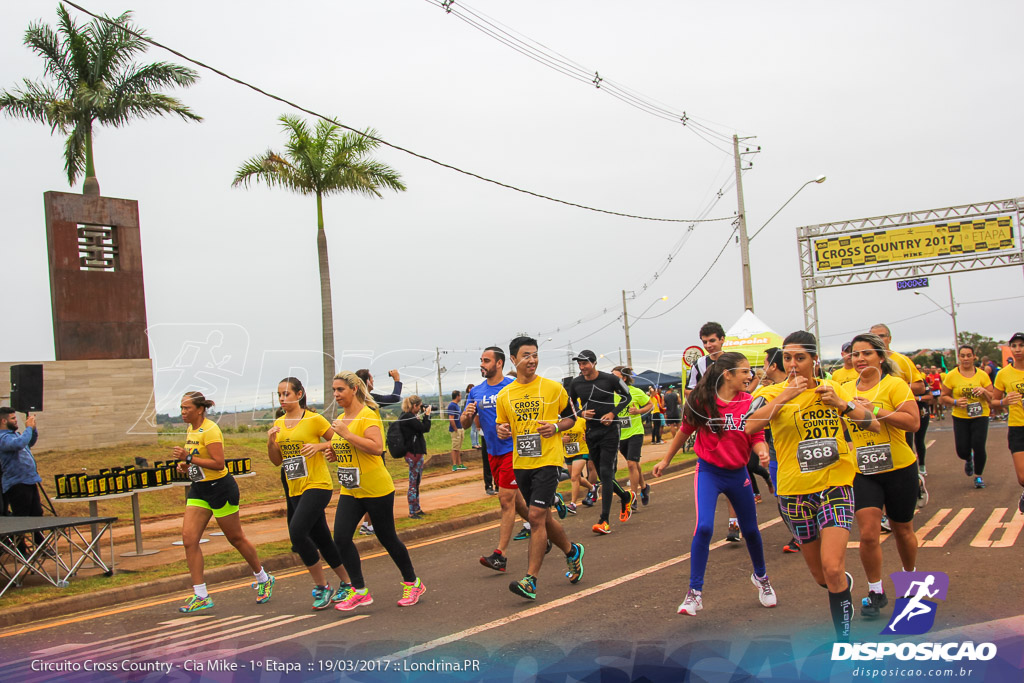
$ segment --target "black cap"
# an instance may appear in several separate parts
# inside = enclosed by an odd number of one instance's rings
[[[1009,338],[1008,344],[1017,341],[1024,341],[1024,332],[1016,332]]]
[[[842,345],[841,349],[843,353],[850,353],[852,350],[852,342],[847,342]]]
[[[582,361],[588,361],[592,363],[596,363],[597,357],[595,353],[591,350],[583,350],[577,355],[572,358],[572,360],[577,362]]]

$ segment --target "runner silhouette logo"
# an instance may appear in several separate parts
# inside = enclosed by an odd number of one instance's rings
[[[885,635],[918,635],[928,632],[934,625],[937,606],[935,599],[946,600],[949,583],[949,576],[942,572],[897,572],[890,575],[896,589],[896,595],[901,596],[896,599],[891,620],[881,633]]]

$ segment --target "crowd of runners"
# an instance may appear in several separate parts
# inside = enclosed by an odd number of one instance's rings
[[[699,329],[706,352],[687,376],[683,400],[673,391],[641,391],[629,366],[598,371],[598,355],[586,349],[574,357],[580,374],[560,382],[538,376],[539,344],[533,337],[517,336],[505,349],[488,346],[480,355],[481,382],[466,391],[464,407],[449,414],[449,430],[478,429],[488,474],[487,493],[495,491],[501,513],[495,548],[478,559],[484,567],[505,573],[512,540],[528,540],[525,576],[508,584],[511,593],[535,601],[544,558],[555,548],[564,553],[564,577],[573,585],[584,579],[585,545],[566,531],[560,520],[593,508],[595,538],[613,533],[613,505],[620,525],[629,522],[637,506],[651,503],[651,488],[640,465],[645,415],[652,414],[652,443],[671,435],[668,449],[649,474],[658,478],[688,441],[694,438],[696,522],[692,537],[689,587],[677,612],[692,616],[704,608],[704,583],[719,495],[729,502],[728,541],[744,541],[753,566],[750,578],[761,606],[774,607],[779,600],[770,582],[757,517],[757,475],[763,478],[792,537],[782,550],[802,554],[813,582],[825,589],[837,640],[848,639],[854,611],[853,575],[846,566],[847,541],[855,523],[860,537],[859,555],[868,590],[859,604],[864,618],[877,618],[889,602],[883,584],[881,534],[892,533],[904,572],[917,569],[916,510],[927,502],[925,436],[929,421],[951,408],[956,452],[972,485],[983,489],[988,425],[991,409],[1008,409],[1008,443],[1019,484],[1024,481],[1024,332],[1010,338],[1013,361],[993,376],[976,366],[973,347],[957,349],[958,366],[946,373],[930,372],[890,349],[890,328],[879,324],[842,346],[843,366],[830,375],[819,364],[817,341],[809,332],[795,331],[765,353],[757,373],[745,355],[721,351],[725,333],[717,322]],[[372,603],[353,536],[374,532],[402,575],[398,606],[415,606],[426,589],[395,529],[393,480],[384,463],[385,452],[405,459],[410,469],[409,515],[419,519],[418,484],[426,449],[422,434],[430,429],[430,412],[416,395],[403,400],[401,418],[385,431],[379,408],[402,400],[397,370],[393,395],[372,394],[372,375],[362,370],[335,375],[332,390],[340,415],[332,421],[306,407],[306,392],[299,379],[287,377],[278,384],[279,415],[267,435],[267,457],[282,473],[290,542],[311,576],[313,609],[352,610]],[[252,569],[257,603],[269,601],[276,580],[264,570],[238,519],[239,489],[225,467],[223,436],[206,411],[213,404],[197,392],[187,392],[180,405],[187,427],[186,446],[173,449],[181,470],[190,477],[182,535],[195,593],[179,611],[194,612],[214,606],[204,581],[200,538],[212,516]],[[333,534],[325,513],[340,484]],[[626,462],[629,480],[624,486],[615,478],[620,454]],[[570,479],[568,503],[557,489],[564,478]],[[524,527],[513,537],[516,515]],[[1017,505],[1024,514],[1024,492]],[[453,470],[466,467],[453,459]]]

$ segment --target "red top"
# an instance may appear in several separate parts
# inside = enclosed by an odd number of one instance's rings
[[[713,465],[726,469],[735,469],[746,468],[753,444],[766,441],[763,430],[750,437],[744,432],[745,416],[749,409],[752,398],[747,392],[740,392],[732,401],[726,402],[716,398],[716,402],[721,416],[716,422],[720,433],[715,433],[707,426],[698,429],[683,421],[680,428],[683,433],[687,435],[697,432],[695,451],[699,458]]]

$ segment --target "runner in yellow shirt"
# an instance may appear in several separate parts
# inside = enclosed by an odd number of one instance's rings
[[[581,493],[581,486],[585,486],[585,490],[589,491],[593,485],[582,474],[583,468],[589,460],[589,451],[585,437],[585,421],[577,420],[574,426],[562,433],[562,441],[565,452],[565,463],[570,472],[570,477],[572,485],[571,502],[566,505],[567,513],[576,515],[578,511],[577,505],[583,497]]]
[[[843,362],[843,366],[833,371],[831,379],[841,385],[846,382],[856,380],[858,376],[857,370],[854,366],[851,354],[852,345],[851,342],[845,342],[841,348],[841,354]]]
[[[511,592],[531,600],[536,599],[536,582],[545,554],[548,539],[564,553],[568,567],[566,575],[573,585],[582,579],[584,548],[582,544],[571,542],[561,524],[552,516],[550,508],[555,502],[560,470],[565,451],[558,433],[571,428],[577,422],[567,393],[560,383],[536,375],[539,358],[537,340],[521,335],[510,342],[509,352],[516,368],[516,380],[505,387],[496,398],[496,426],[498,439],[513,439],[513,469],[518,487],[528,507],[531,530],[528,573],[521,581],[510,583]]]
[[[880,544],[883,508],[887,515],[904,571],[915,571],[918,543],[912,524],[918,496],[919,476],[916,458],[904,435],[919,428],[919,410],[908,385],[895,372],[896,368],[887,355],[883,341],[875,334],[860,334],[852,340],[852,358],[859,375],[858,381],[842,384],[839,396],[871,410],[880,426],[878,433],[863,429],[854,421],[848,422],[858,470],[854,478],[855,512],[860,538],[859,555],[868,580],[868,596],[862,601],[862,615],[868,619],[879,618],[881,609],[889,603],[882,584],[882,555]]]
[[[335,402],[344,410],[343,414],[332,423],[334,434],[328,459],[337,463],[337,476],[342,488],[335,519],[334,540],[351,580],[352,589],[345,598],[335,605],[336,610],[350,611],[361,605],[372,604],[373,600],[365,585],[360,557],[353,538],[361,519],[368,513],[377,538],[402,574],[402,597],[397,601],[398,606],[413,606],[426,589],[415,571],[407,549],[396,533],[394,515],[394,483],[383,461],[384,435],[377,405],[362,380],[354,372],[342,371],[335,375],[332,385]]]
[[[294,551],[299,555],[313,580],[313,610],[322,610],[345,598],[352,589],[326,520],[325,510],[333,495],[333,486],[325,457],[334,434],[330,424],[323,416],[307,409],[305,389],[296,377],[287,377],[278,384],[278,401],[285,412],[268,432],[268,456],[271,462],[283,468],[293,513],[288,522],[289,535]],[[321,565],[321,556],[337,575],[339,583],[338,591],[332,591]]]
[[[994,382],[994,403],[1002,407],[1009,406],[1008,427],[1008,444],[1019,484],[1024,488],[1024,408],[1022,408],[1022,395],[1024,391],[1024,360],[1024,333],[1019,332],[1010,337],[1009,344],[1013,357],[1012,364],[1008,363],[999,371]],[[1017,505],[1020,511],[1024,514],[1024,491]]]
[[[964,469],[966,475],[974,478],[974,487],[985,488],[982,476],[987,460],[986,445],[990,415],[989,403],[995,398],[988,373],[975,368],[975,355],[973,347],[964,344],[958,350],[958,367],[950,371],[943,380],[940,401],[952,407],[954,437],[957,456],[965,462]]]
[[[846,548],[854,516],[853,482],[856,466],[842,416],[854,420],[861,426],[874,432],[879,426],[871,411],[851,401],[844,401],[838,394],[839,385],[831,380],[814,378],[817,355],[815,336],[803,330],[787,335],[782,348],[784,365],[790,377],[789,382],[762,387],[755,391],[745,428],[750,435],[770,425],[778,460],[778,491],[780,511],[793,536],[800,541],[803,557],[814,580],[828,590],[830,610],[837,638],[848,641],[853,610],[852,577],[845,569]]]

